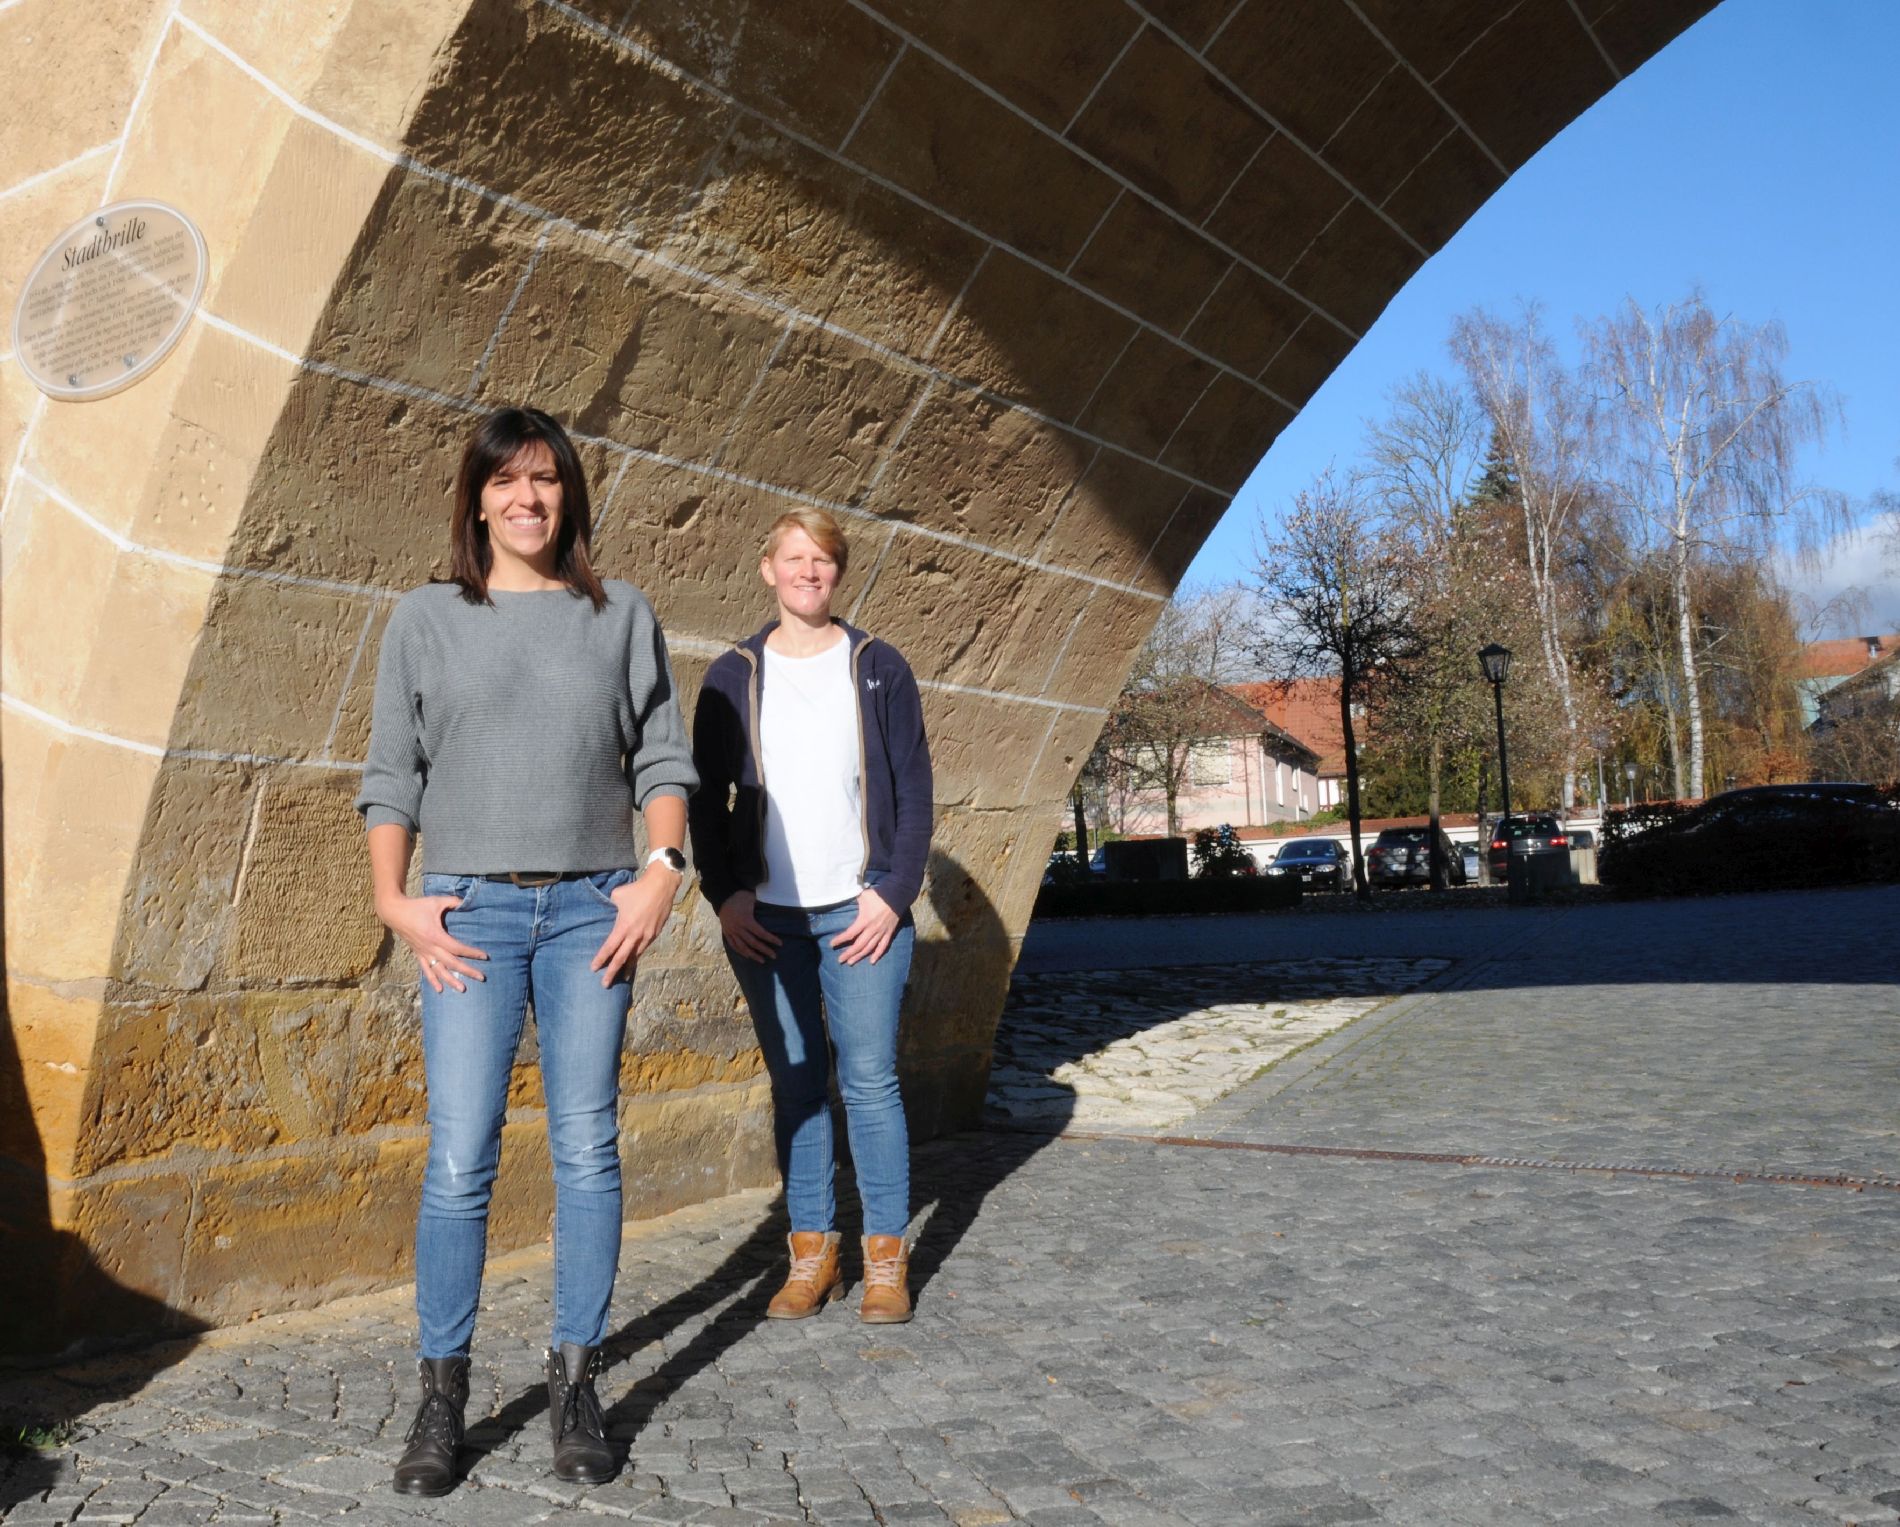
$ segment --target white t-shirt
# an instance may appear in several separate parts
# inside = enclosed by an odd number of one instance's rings
[[[819,907],[851,900],[861,892],[865,844],[862,821],[859,722],[851,675],[848,637],[813,657],[791,658],[766,647],[759,735],[767,806],[765,833],[766,879],[755,888],[757,901],[786,906]]]

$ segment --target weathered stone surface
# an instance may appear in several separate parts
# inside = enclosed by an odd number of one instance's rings
[[[146,809],[135,867],[129,879],[114,972],[120,979],[142,986],[181,991],[199,990],[224,960],[235,919],[234,896],[255,809],[261,771],[246,763],[173,758],[161,768]]]
[[[75,1056],[90,1060],[100,1016],[98,996],[75,994],[9,978],[6,985],[6,1018],[24,1106],[0,1112],[0,1156],[29,1169],[63,1177],[73,1176],[77,1142],[83,1123],[83,1109],[88,1070]]]
[[[1614,77],[1570,5],[1563,0],[1528,0],[1481,35],[1433,84],[1445,101],[1508,168],[1515,169],[1613,83]],[[1510,59],[1508,76],[1496,73]]]
[[[1207,56],[1251,100],[1281,123],[1310,149],[1321,150],[1383,77],[1401,65],[1348,6],[1291,7],[1250,5],[1242,8],[1222,30]]]
[[[1078,280],[1152,324],[1171,333],[1179,333],[1191,323],[1233,260],[1192,228],[1139,195],[1125,194],[1118,200],[1069,270]]]
[[[237,900],[236,942],[232,958],[232,973],[246,984],[351,980],[365,973],[388,937],[372,911],[367,859],[361,850],[361,821],[352,804],[358,780],[354,774],[284,769],[273,771],[262,787]]]
[[[1234,176],[1271,132],[1270,126],[1192,56],[1151,27],[1137,37],[1072,127],[1068,136],[1171,209],[1198,225],[1218,204]]]
[[[1271,275],[1282,276],[1351,199],[1351,190],[1311,151],[1290,135],[1281,132],[1269,139],[1250,164],[1240,171],[1222,203],[1207,220],[1208,230]]]
[[[1219,373],[1215,367],[1170,340],[1151,331],[1139,331],[1100,386],[1091,405],[1079,421],[1082,428],[1136,454],[1151,458],[1163,451],[1183,419]]]
[[[997,250],[985,261],[939,339],[931,358],[952,376],[1061,420],[1073,421],[1136,330],[1133,321],[1093,296],[1015,256]]]
[[[126,114],[165,17],[164,0],[101,0],[101,4],[76,8],[59,0],[25,0],[0,14],[0,49],[18,72],[8,92],[8,108],[0,122],[0,159],[8,185],[45,173],[115,139],[123,131]]]
[[[670,236],[666,253],[721,281],[734,283],[803,314],[837,324],[867,339],[914,354],[923,351],[984,252],[982,240],[821,153],[743,122],[716,155],[696,196]]]
[[[902,45],[902,40],[845,0],[777,0],[766,6],[751,0],[649,0],[625,15],[626,35],[762,114],[832,146],[845,138]]]
[[[867,169],[1023,254],[1062,267],[1075,255],[1118,191],[1110,177],[1077,162],[1063,147],[918,50],[904,54],[862,124],[848,156]]]
[[[1233,264],[1208,298],[1184,337],[1191,344],[1247,376],[1256,376],[1297,330],[1311,310],[1294,295],[1241,264]]]
[[[1008,405],[937,382],[918,405],[894,457],[863,500],[865,507],[881,515],[963,537],[985,546],[1024,556],[1047,534],[1059,506],[1093,454],[1092,444]]]

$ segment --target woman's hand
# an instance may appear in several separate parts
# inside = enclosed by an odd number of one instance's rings
[[[859,895],[857,916],[847,929],[831,941],[832,947],[841,949],[840,963],[847,966],[868,958],[874,965],[887,950],[900,924],[899,915],[870,888]]]
[[[725,940],[736,953],[756,963],[766,963],[783,941],[756,920],[756,897],[752,891],[740,890],[732,893],[719,907],[718,917]]]
[[[683,876],[658,862],[649,866],[633,880],[609,893],[617,909],[616,923],[590,963],[590,969],[602,971],[602,987],[608,986],[657,940],[671,912]]]
[[[415,955],[423,975],[437,993],[443,990],[444,981],[458,993],[466,990],[462,977],[483,982],[485,976],[467,961],[488,959],[486,953],[449,936],[444,925],[444,913],[461,905],[461,899],[453,896],[410,896],[399,894],[377,900],[376,912],[380,920],[406,944]]]

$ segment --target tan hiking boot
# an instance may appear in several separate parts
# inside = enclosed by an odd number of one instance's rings
[[[908,1248],[902,1236],[881,1235],[863,1237],[864,1290],[859,1312],[861,1322],[869,1324],[906,1323],[912,1318],[912,1305],[907,1286]]]
[[[787,1238],[791,1256],[791,1265],[787,1280],[768,1305],[767,1317],[777,1319],[802,1319],[817,1313],[825,1303],[841,1298],[845,1292],[839,1264],[839,1234],[835,1231],[823,1232],[791,1232]]]

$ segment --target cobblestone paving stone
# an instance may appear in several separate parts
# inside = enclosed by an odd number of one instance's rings
[[[414,1400],[407,1293],[397,1290],[0,1385],[0,1415],[74,1422],[67,1448],[0,1461],[0,1512],[6,1523],[591,1522],[1044,1524],[1882,1522],[1900,1518],[1900,1192],[1264,1154],[1247,1144],[1322,1143],[1731,1166],[1744,1161],[1846,1165],[1900,1179],[1894,1100],[1899,1032],[1891,942],[1900,893],[1870,891],[1537,913],[1476,911],[1449,930],[1432,914],[1303,921],[1299,951],[1262,919],[1174,932],[1120,928],[1092,955],[1071,930],[1028,950],[1025,967],[1208,959],[1243,946],[1249,959],[1451,957],[1451,971],[1282,1063],[1181,1126],[1211,1145],[997,1130],[918,1149],[918,1319],[907,1327],[861,1328],[843,1305],[805,1323],[762,1320],[783,1243],[775,1196],[745,1194],[630,1229],[605,1392],[628,1465],[612,1484],[583,1490],[550,1479],[539,1373],[550,1267],[538,1251],[497,1261],[478,1334],[470,1478],[443,1501],[405,1501],[385,1484]],[[1131,990],[1183,979],[1178,968],[1129,978]]]
[[[997,1037],[985,1115],[997,1122],[1051,1122],[1069,1130],[1158,1130],[1174,1127],[1284,1058],[1369,1013],[1392,995],[1410,991],[1447,967],[1445,960],[1414,958],[1334,959],[1250,963],[1170,970],[1134,984],[1121,972],[1053,972],[1018,976],[1012,983],[1007,1011]]]

